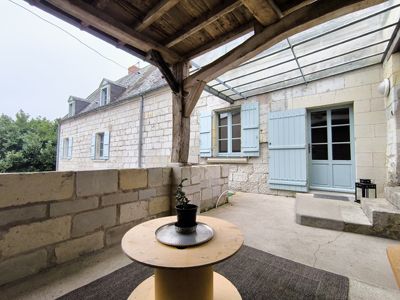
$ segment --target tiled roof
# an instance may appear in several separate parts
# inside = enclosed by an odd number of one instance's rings
[[[105,105],[105,107],[116,102],[129,99],[154,90],[158,89],[167,85],[167,83],[158,69],[154,65],[150,65],[141,69],[136,72],[127,75],[121,78],[116,81],[112,81],[107,79],[103,79],[102,82],[105,81],[112,86],[113,85],[126,88],[121,94],[109,104]],[[99,86],[96,90],[85,99],[81,99],[90,103],[87,107],[77,114],[78,115],[94,110],[99,107],[100,99],[100,91],[101,87]]]

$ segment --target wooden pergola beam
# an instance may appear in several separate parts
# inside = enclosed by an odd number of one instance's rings
[[[171,89],[174,93],[176,93],[180,92],[181,87],[172,72],[168,65],[164,60],[160,53],[158,51],[154,50],[150,50],[150,59],[153,63],[155,65],[159,68],[160,71],[163,75]]]
[[[190,118],[190,116],[197,103],[198,99],[200,98],[201,94],[203,91],[206,84],[205,82],[199,81],[188,91],[188,95],[186,97],[185,95],[184,108],[184,117],[186,117]]]
[[[180,0],[163,0],[159,2],[152,8],[150,10],[145,16],[143,19],[135,28],[137,31],[141,32],[152,24],[159,19],[167,12],[177,4]]]
[[[250,11],[258,22],[264,26],[270,25],[270,24],[275,22],[278,20],[278,16],[267,0],[241,0],[241,1],[246,8]]]
[[[253,31],[253,22],[249,22],[233,30],[214,40],[195,49],[189,53],[185,55],[185,60],[189,60],[193,59],[193,58],[205,53],[217,48],[222,45],[227,43],[240,37],[252,31]]]
[[[90,5],[80,0],[47,0],[47,2],[62,10],[75,18],[88,25],[117,39],[124,44],[129,45],[142,51],[147,53],[152,49],[160,52],[167,63],[174,64],[182,60],[180,56],[173,51],[169,49],[145,35],[134,30],[126,25],[121,23],[110,17],[101,10]],[[34,1],[29,2],[34,5],[42,6],[40,2]]]
[[[173,125],[172,132],[172,138],[171,161],[173,163],[187,163],[189,154],[190,134],[190,117],[184,117],[184,110],[185,104],[184,102],[185,92],[183,89],[183,81],[185,77],[189,74],[189,68],[188,63],[179,63],[172,66],[172,71],[174,76],[180,85],[180,92],[172,94],[172,121]]]
[[[241,6],[241,2],[237,0],[227,0],[223,4],[216,7],[207,13],[198,18],[188,26],[174,34],[170,39],[165,42],[166,47],[170,48],[192,35],[206,26],[210,24],[215,21],[222,16],[232,11],[238,7]]]
[[[351,0],[349,1],[318,1],[301,8],[288,15],[277,22],[267,27],[259,33],[253,36],[215,61],[201,68],[202,69],[188,77],[185,81],[185,87],[193,86],[196,82],[201,81],[208,82],[236,67],[277,43],[297,33],[305,30],[330,20],[352,12],[378,4],[383,2],[383,0]]]

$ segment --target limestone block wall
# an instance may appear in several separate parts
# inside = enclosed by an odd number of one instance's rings
[[[387,169],[388,185],[394,186],[400,184],[400,165],[399,160],[400,138],[400,112],[398,100],[398,90],[400,87],[400,53],[394,53],[384,65],[384,76],[382,77],[389,79],[390,83],[390,92],[387,98],[385,96],[385,105],[387,121],[387,150],[386,154],[387,158]]]
[[[383,77],[383,69],[381,64],[357,70],[298,86],[277,91],[249,98],[245,101],[259,102],[260,114],[260,156],[255,158],[249,158],[245,164],[230,164],[229,188],[240,191],[290,196],[295,193],[283,191],[271,190],[267,184],[269,171],[268,164],[268,115],[270,111],[276,111],[300,108],[314,109],[348,104],[353,106],[354,118],[356,178],[372,178],[377,184],[378,194],[383,197],[383,190],[386,183],[386,149],[387,129],[384,97],[378,93],[377,88]],[[194,163],[207,164],[207,159],[199,157],[199,126],[198,118],[201,111],[210,111],[230,106],[230,104],[204,92],[191,117],[190,161]],[[235,105],[240,105],[244,101],[235,101]]]
[[[58,170],[62,171],[69,170],[73,171],[80,170],[85,170],[119,168],[131,168],[138,167],[140,97],[119,103],[114,103],[109,106],[102,107],[92,112],[62,121],[60,128],[60,139],[73,137],[72,159],[59,159]],[[169,89],[165,88],[144,96],[142,162],[142,167],[158,167],[167,165],[170,161],[170,154],[172,142],[172,95]],[[109,160],[92,160],[90,153],[92,136],[95,132],[110,131],[110,147]]]
[[[204,166],[161,168],[81,171],[73,172],[59,172],[0,174],[0,286],[36,273],[42,270],[77,258],[82,255],[120,243],[123,235],[136,224],[152,218],[171,215],[175,204],[174,194],[178,183],[183,178],[187,178],[184,189],[192,203],[199,205],[201,212],[214,207],[220,194],[228,188],[228,176],[229,170],[227,166]],[[220,204],[226,203],[226,195],[220,199]]]
[[[224,192],[228,190],[228,186],[229,166],[225,165],[196,165],[198,166],[176,167],[172,167],[172,175],[171,188],[172,194],[176,191],[177,186],[183,178],[189,179],[183,183],[183,189],[191,203],[195,204],[199,206],[199,212],[203,212],[208,210],[214,208],[220,195]],[[227,200],[226,194],[223,195],[217,205],[225,204]],[[176,204],[175,198],[172,195],[171,200],[171,210],[173,211]]]
[[[16,174],[0,174],[0,285],[37,273],[41,270],[76,258],[82,255],[119,243],[124,233],[136,224],[145,220],[170,214],[171,168],[153,168],[146,169],[102,170],[95,171],[28,173]]]

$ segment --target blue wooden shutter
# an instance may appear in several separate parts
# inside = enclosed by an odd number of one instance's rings
[[[107,132],[104,132],[104,136],[103,153],[103,157],[101,158],[105,159],[107,159],[109,158],[109,154],[110,138],[110,134],[107,130]]]
[[[259,107],[258,103],[246,103],[241,105],[241,151],[244,156],[259,156]]]
[[[201,112],[200,115],[200,147],[200,157],[211,157],[212,155],[212,131],[211,133],[212,127],[212,112]]]
[[[289,190],[296,191],[308,191],[307,178],[307,154],[306,131],[306,109],[291,110],[269,113],[269,124],[268,128],[269,134],[269,184],[271,189]]]
[[[73,139],[71,136],[68,141],[68,151],[67,153],[68,159],[71,159],[72,157],[73,141]]]
[[[92,136],[91,145],[91,159],[93,159],[93,161],[96,157],[96,134],[95,132]]]

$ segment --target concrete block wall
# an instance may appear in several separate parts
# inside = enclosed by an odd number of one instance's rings
[[[60,138],[73,137],[72,159],[59,159],[58,171],[73,170],[86,170],[116,168],[133,168],[138,167],[139,122],[140,114],[140,97],[100,108],[87,114],[62,121],[60,128]],[[170,154],[172,142],[172,95],[169,89],[164,88],[144,96],[144,111],[142,157],[142,167],[155,167],[166,166],[170,161]],[[92,134],[103,131],[110,131],[110,147],[109,160],[92,160],[90,154]]]
[[[149,169],[101,170],[73,172],[56,172],[9,174],[0,174],[0,285],[37,273],[41,270],[76,258],[82,255],[119,243],[124,233],[138,223],[152,218],[170,215],[171,168],[151,168]]]
[[[356,178],[371,178],[377,183],[378,195],[382,196],[384,187],[386,183],[386,148],[387,130],[384,97],[378,93],[377,88],[379,84],[383,79],[383,69],[380,64],[319,80],[311,83],[252,97],[245,101],[258,102],[260,106],[260,156],[255,158],[248,158],[247,162],[242,164],[230,164],[229,188],[234,190],[250,192],[289,196],[294,196],[293,192],[287,191],[270,190],[267,183],[269,171],[268,166],[268,115],[270,111],[278,111],[299,108],[311,109],[353,104],[354,114],[355,151]],[[212,111],[216,109],[231,107],[229,103],[204,92],[191,117],[190,162],[194,163],[207,164],[207,159],[199,157],[199,137],[198,118],[201,111]],[[244,101],[235,101],[235,105],[240,105]]]

